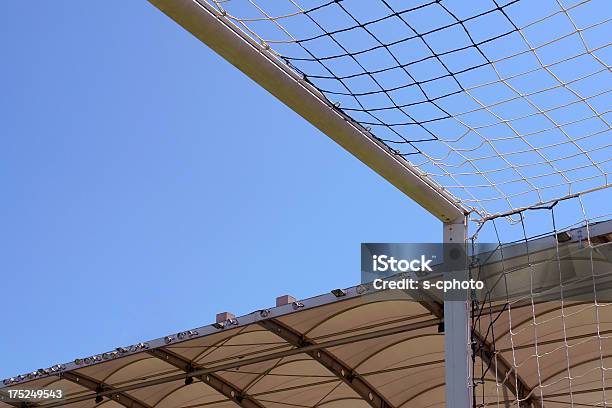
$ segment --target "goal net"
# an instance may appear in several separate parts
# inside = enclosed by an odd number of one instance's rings
[[[321,91],[329,101],[349,117],[362,125],[395,154],[404,158],[442,186],[477,217],[485,218],[609,186],[611,156],[609,133],[610,70],[607,62],[609,58],[610,6],[605,0],[561,1],[403,1],[266,1],[231,0],[210,2],[215,8]]]

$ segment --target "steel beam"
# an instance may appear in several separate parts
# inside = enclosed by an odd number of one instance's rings
[[[443,222],[449,222],[464,218],[466,211],[453,196],[426,176],[402,157],[392,152],[388,146],[378,140],[367,130],[343,113],[331,103],[313,86],[300,75],[283,63],[264,46],[254,40],[242,31],[229,19],[205,1],[189,0],[148,0],[155,6],[229,62],[368,166]]]
[[[532,394],[528,385],[512,368],[511,364],[504,359],[501,354],[496,352],[492,344],[485,339],[480,333],[475,332],[474,336],[477,343],[475,346],[475,352],[476,356],[480,357],[484,365],[493,367],[497,380],[502,382],[505,386],[520,402],[518,407],[529,407],[534,406],[535,397]]]
[[[393,405],[381,394],[365,380],[362,376],[325,349],[322,348],[317,350],[313,350],[306,353],[316,361],[335,375],[357,393],[362,399],[370,404],[374,408],[393,408]],[[297,348],[314,345],[317,344],[299,332],[287,326],[275,319],[268,319],[258,322],[261,326],[278,336]]]
[[[195,377],[215,390],[241,407],[246,408],[266,408],[251,396],[245,394],[244,391],[236,387],[215,373],[209,373],[202,375],[196,375]],[[188,374],[204,367],[193,363],[181,356],[167,349],[150,349],[147,353],[183,371]]]
[[[103,382],[98,381],[92,378],[82,374],[74,372],[65,372],[61,374],[61,378],[68,380],[92,391],[96,392],[96,396],[102,397],[101,393],[104,393],[104,396],[115,402],[128,408],[152,408],[151,406],[131,396],[124,392],[115,391],[113,387]]]

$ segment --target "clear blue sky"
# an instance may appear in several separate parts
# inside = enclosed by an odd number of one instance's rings
[[[442,236],[439,222],[143,0],[25,2],[4,0],[0,28],[2,93],[0,99],[0,268],[2,279],[0,347],[0,378],[213,322],[215,312],[230,311],[241,314],[274,304],[275,296],[288,293],[301,299],[359,281],[359,242],[438,242]]]

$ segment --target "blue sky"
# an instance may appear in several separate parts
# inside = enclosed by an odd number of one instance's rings
[[[35,3],[10,0],[4,2],[0,27],[2,94],[0,101],[0,225],[0,268],[2,276],[0,355],[0,378],[209,323],[220,310],[243,314],[273,304],[275,296],[288,293],[301,298],[357,283],[359,276],[359,242],[438,242],[442,236],[439,222],[175,24],[146,1],[79,2],[63,0]]]

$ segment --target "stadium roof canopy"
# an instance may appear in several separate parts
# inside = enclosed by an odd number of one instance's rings
[[[62,389],[65,393],[63,400],[47,400],[26,406],[51,407],[128,407],[133,408],[258,407],[427,407],[444,406],[444,331],[442,303],[410,301],[401,291],[374,291],[371,286],[361,285],[300,301],[285,296],[275,308],[259,310],[241,317],[223,316],[214,324],[84,358],[3,381],[0,395],[11,389]],[[612,361],[612,343],[608,334],[612,332],[612,307],[597,301],[533,302],[533,297],[525,302],[501,302],[488,310],[494,325],[482,315],[473,331],[476,378],[483,378],[487,403],[522,401],[523,406],[538,406],[543,398],[547,407],[564,407],[570,391],[574,402],[587,404],[601,398]],[[505,259],[519,275],[524,269],[547,268],[558,252],[554,237],[544,237],[532,243],[529,263],[523,255]],[[600,264],[577,256],[570,261],[577,271],[586,271],[582,266]],[[564,246],[581,249],[580,235],[573,231]],[[602,240],[609,236],[609,222],[592,227],[594,231],[605,228]],[[5,399],[0,408],[25,405]],[[568,388],[568,367],[571,367],[572,386]]]

